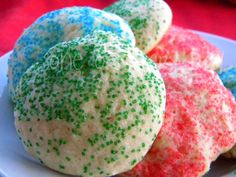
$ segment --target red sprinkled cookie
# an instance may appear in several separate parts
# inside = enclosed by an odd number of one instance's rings
[[[220,154],[230,149],[236,141],[236,104],[232,95],[222,84],[219,78],[215,72],[211,70],[204,69],[200,66],[195,66],[188,63],[165,63],[158,66],[165,82],[167,94],[165,120],[160,132],[151,149],[142,161],[135,166],[132,170],[120,175],[124,177],[195,177],[204,175],[209,169],[210,163],[216,159]]]
[[[191,61],[199,63],[205,67],[210,68],[215,70],[219,68],[223,60],[223,56],[219,49],[214,46],[208,42],[203,38],[197,34],[192,32],[191,30],[186,29],[176,26],[172,25],[166,34],[165,34],[160,43],[157,44],[148,54],[148,56],[158,63],[168,62],[172,62]]]

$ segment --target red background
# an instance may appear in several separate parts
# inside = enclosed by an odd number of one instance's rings
[[[166,0],[172,9],[173,13],[173,23],[187,28],[213,33],[219,35],[236,40],[236,5],[230,3],[226,0]],[[78,5],[87,6],[91,6],[97,8],[103,8],[116,1],[114,0],[0,0],[0,56],[12,49],[16,40],[27,26],[28,26],[38,17],[44,13],[52,10],[68,6]]]

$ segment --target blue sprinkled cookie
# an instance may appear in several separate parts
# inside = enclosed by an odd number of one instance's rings
[[[9,68],[8,72],[9,84],[10,92],[13,97],[14,93],[14,90],[24,72],[33,64],[44,56],[48,49],[60,42],[67,41],[77,37],[82,37],[93,32],[95,30],[112,31],[120,37],[127,40],[133,45],[135,44],[135,39],[133,34],[130,28],[126,22],[119,17],[113,14],[96,9],[88,7],[70,7],[50,12],[42,16],[38,19],[27,29],[24,32],[18,40],[15,45],[13,53],[10,58],[9,63]]]
[[[131,169],[142,159],[150,148],[156,137],[162,125],[165,107],[165,87],[161,76],[155,63],[148,58],[137,48],[129,44],[127,41],[117,37],[114,33],[101,31],[97,31],[83,38],[79,38],[58,44],[49,50],[44,59],[34,64],[25,72],[16,88],[14,100],[15,104],[14,114],[16,118],[15,123],[17,131],[24,145],[25,149],[42,163],[51,168],[67,174],[76,175],[85,177],[90,176],[108,176],[117,174]]]
[[[236,96],[236,66],[232,66],[234,67],[229,67],[224,69],[220,71],[219,71],[218,75],[219,73],[220,78],[222,81],[225,87],[227,87],[233,94],[235,98]]]

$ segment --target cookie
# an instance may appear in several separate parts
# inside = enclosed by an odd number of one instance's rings
[[[133,45],[135,44],[135,39],[133,34],[129,26],[124,20],[117,16],[113,14],[96,9],[88,7],[69,7],[50,12],[45,14],[38,19],[28,28],[24,32],[21,36],[16,43],[12,54],[11,55],[9,62],[8,78],[9,82],[10,94],[14,97],[14,90],[18,83],[21,77],[24,73],[29,67],[40,59],[42,59],[46,52],[53,46],[58,43],[76,38],[77,37],[83,37],[88,34],[92,33],[95,30],[112,31],[120,37],[127,40]]]
[[[68,174],[82,176],[107,176],[114,175],[129,170],[137,164],[145,155],[150,148],[157,135],[163,121],[165,105],[165,87],[157,66],[138,49],[110,32],[98,31],[83,38],[61,43],[50,49],[43,60],[34,64],[26,71],[16,89],[14,114],[16,118],[15,123],[17,131],[26,150],[42,163],[55,170]]]
[[[157,63],[170,62],[193,62],[201,64],[203,67],[208,68],[215,70],[219,69],[219,68],[223,61],[223,56],[220,50],[216,47],[204,39],[204,38],[190,30],[180,27],[172,25],[161,41],[147,54],[151,59]]]
[[[166,2],[161,0],[121,0],[104,9],[107,11],[118,15],[127,21],[134,33],[136,40],[136,44],[143,52],[147,53],[154,48],[156,44],[160,41],[168,29],[171,24],[172,20],[172,12],[170,8]]]
[[[236,67],[234,66],[229,67],[225,68],[218,72],[219,76],[223,83],[225,87],[229,89],[232,93],[234,96],[235,99],[236,95]],[[230,158],[236,158],[236,144],[230,151],[225,153],[224,156]]]
[[[151,149],[142,161],[135,166],[132,170],[121,175],[124,177],[174,177],[190,177],[203,176],[209,170],[210,164],[213,161],[222,153],[230,149],[236,141],[236,104],[232,95],[222,84],[218,76],[214,71],[205,69],[195,64],[183,63],[164,63],[158,65],[164,80],[166,88],[166,110],[163,125]]]

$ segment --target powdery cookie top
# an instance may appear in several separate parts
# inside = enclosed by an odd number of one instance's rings
[[[43,57],[48,50],[57,43],[70,40],[76,37],[82,37],[93,32],[93,31],[98,29],[100,30],[113,32],[123,39],[127,39],[132,45],[135,45],[135,39],[133,33],[128,25],[124,20],[117,16],[113,14],[96,9],[88,7],[70,7],[50,12],[42,16],[38,19],[27,29],[23,33],[16,43],[12,54],[9,61],[9,69],[8,74],[10,91],[11,95],[14,95],[14,90],[24,72],[33,64]]]
[[[150,60],[137,48],[132,46],[112,33],[98,31],[83,38],[61,43],[52,48],[46,55],[44,62],[38,62],[27,70],[16,89],[15,104],[16,129],[27,151],[44,164],[58,171],[68,174],[86,176],[107,176],[116,174],[130,169],[140,161],[150,148],[162,124],[164,114],[165,102],[165,89],[163,81],[159,72],[155,64]]]
[[[134,33],[136,40],[136,44],[140,49],[146,53],[148,53],[162,38],[171,24],[172,20],[172,12],[170,8],[164,1],[160,0],[121,0],[104,9],[107,11],[117,14],[128,22],[130,26]]]
[[[162,40],[147,54],[151,59],[157,63],[170,62],[181,62],[185,61],[196,62],[207,68],[215,70],[219,68],[223,60],[223,56],[220,50],[216,47],[211,44],[203,38],[190,30],[186,29],[176,26],[172,25],[164,36]]]
[[[234,96],[235,98],[236,96],[236,66],[230,66],[232,67],[225,68],[222,70],[218,72],[219,76],[223,83],[225,87],[229,89],[232,93]],[[228,157],[229,158],[236,158],[236,144],[230,151],[224,154],[224,156]]]
[[[167,95],[166,100],[166,111],[163,125],[151,149],[142,161],[129,172],[120,176],[139,177],[196,177],[204,175],[209,169],[210,163],[216,159],[220,154],[230,149],[236,141],[236,104],[231,93],[223,86],[216,73],[211,70],[202,69],[202,67],[193,65],[186,63],[168,63],[164,64],[160,64],[159,68],[165,82]]]

